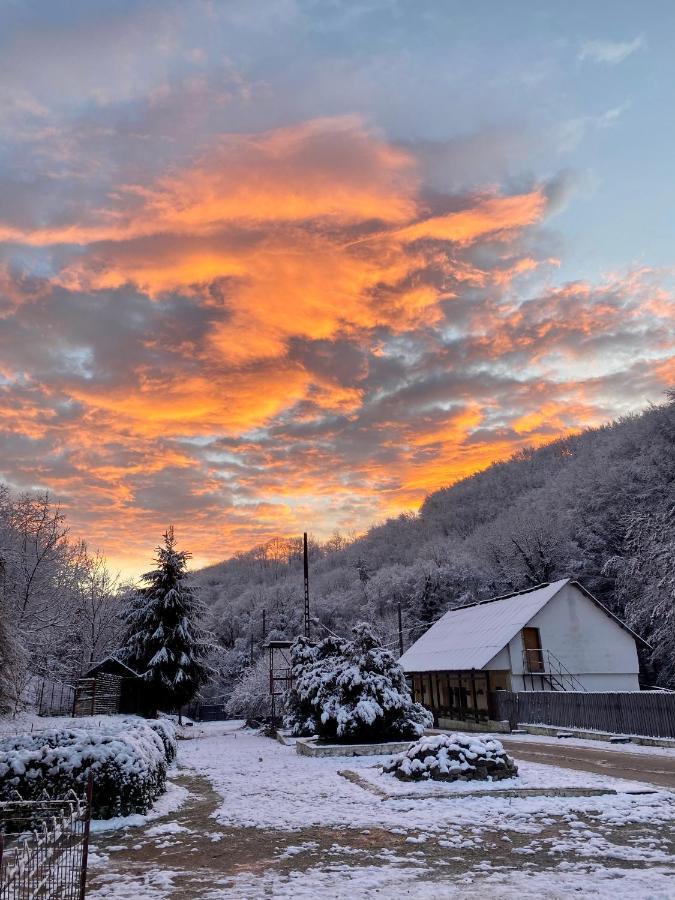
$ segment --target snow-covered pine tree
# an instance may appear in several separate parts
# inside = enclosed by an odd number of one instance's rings
[[[184,583],[189,552],[177,550],[173,526],[169,527],[164,536],[164,545],[157,548],[156,567],[141,578],[147,584],[132,596],[125,618],[128,628],[126,640],[120,655],[127,664],[142,675],[157,709],[176,710],[192,700],[209,675],[210,670],[206,662],[206,657],[212,645],[212,638],[203,626],[203,607],[190,586]]]
[[[294,666],[295,686],[291,695],[287,722],[297,734],[312,731],[322,737],[349,740],[415,739],[434,723],[431,714],[413,701],[402,669],[391,653],[380,645],[369,623],[360,623],[352,629],[353,641],[342,641],[331,638],[319,643],[311,655],[305,645],[298,648],[298,665]],[[303,666],[302,656],[307,660]]]
[[[284,724],[297,736],[306,736],[316,734],[318,729],[317,720],[318,697],[324,678],[331,677],[338,660],[343,656],[346,648],[346,642],[337,637],[328,637],[317,644],[312,643],[307,637],[299,636],[293,643],[291,650],[291,660],[294,685],[285,697],[285,711]]]

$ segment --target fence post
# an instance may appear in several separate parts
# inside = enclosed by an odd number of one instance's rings
[[[80,900],[85,900],[89,841],[90,837],[90,827],[92,807],[93,789],[93,772],[90,770],[88,777],[86,791],[86,804],[87,808],[84,826],[82,861],[80,879]]]

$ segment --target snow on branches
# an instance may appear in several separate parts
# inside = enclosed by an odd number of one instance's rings
[[[355,740],[417,738],[432,724],[431,714],[413,701],[403,671],[389,651],[381,647],[368,624],[360,623],[354,627],[352,641],[329,637],[315,645],[302,638],[296,640],[291,650],[295,685],[288,698],[285,724],[296,734],[317,734],[324,738]]]
[[[148,721],[134,717],[99,717],[83,721],[75,727],[66,727],[0,738],[0,801],[8,798],[17,789],[24,799],[36,799],[45,790],[54,797],[64,796],[71,789],[82,795],[90,772],[94,775],[94,817],[101,818],[147,812],[155,798],[164,791],[167,766],[176,755],[175,728],[166,720]]]
[[[202,627],[203,607],[190,586],[184,583],[187,562],[191,554],[176,550],[174,532],[171,526],[164,535],[164,546],[157,548],[157,568],[142,576],[146,586],[132,597],[126,616],[128,630],[126,642],[120,653],[124,661],[143,676],[158,709],[176,709],[193,699],[199,689],[207,680],[210,670],[205,659],[212,645],[211,635]]]

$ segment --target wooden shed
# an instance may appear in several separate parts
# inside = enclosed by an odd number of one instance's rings
[[[145,696],[143,679],[139,674],[114,656],[109,656],[95,664],[77,681],[73,706],[73,716],[106,715],[123,713],[140,715],[150,717],[156,715],[156,710],[150,708]]]

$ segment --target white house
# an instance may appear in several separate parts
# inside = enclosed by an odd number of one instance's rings
[[[639,691],[637,643],[645,643],[576,581],[564,580],[450,610],[404,653],[399,662],[411,678],[415,699],[433,711],[438,719],[491,719],[494,691]]]

